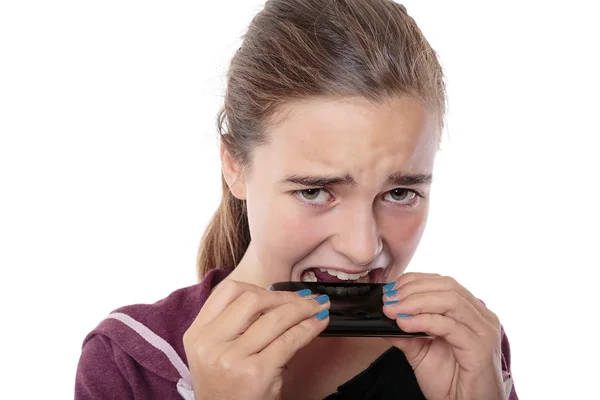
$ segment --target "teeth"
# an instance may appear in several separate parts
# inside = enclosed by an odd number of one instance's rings
[[[355,280],[361,277],[361,275],[360,273],[356,274],[349,274],[339,271],[338,270],[337,278],[343,280]]]
[[[303,273],[301,278],[302,282],[317,282],[317,279],[315,274],[314,271],[310,270],[308,270]]]
[[[331,275],[335,276],[339,279],[344,280],[356,280],[367,275],[370,271],[365,271],[361,273],[352,274],[343,272],[331,269],[321,268],[319,269],[323,272],[326,272]]]

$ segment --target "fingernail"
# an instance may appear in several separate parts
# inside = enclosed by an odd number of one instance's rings
[[[390,297],[395,296],[398,292],[397,288],[396,290],[384,291],[384,295]]]
[[[329,313],[329,310],[326,309],[319,312],[319,313],[315,315],[315,318],[319,320],[322,320],[328,317]]]
[[[409,318],[409,315],[407,314],[397,314],[398,318],[404,319]]]
[[[321,304],[324,304],[329,301],[329,299],[328,295],[324,294],[325,295],[321,295],[315,298],[316,301]]]
[[[395,282],[391,282],[383,286],[383,291],[388,291],[393,289],[395,285]]]
[[[302,297],[307,297],[311,295],[311,293],[312,293],[310,289],[302,289],[295,292]]]
[[[388,301],[384,302],[384,305],[387,306],[391,305],[396,304],[400,301],[396,300],[391,300],[393,301]]]

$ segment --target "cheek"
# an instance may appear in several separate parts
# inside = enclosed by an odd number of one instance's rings
[[[248,215],[253,245],[260,264],[270,274],[280,272],[289,273],[292,267],[317,247],[324,239],[324,230],[319,228],[319,219],[307,217],[307,214],[302,212],[299,206],[293,204],[294,199],[283,198],[255,207],[248,205]]]
[[[386,243],[389,247],[395,264],[394,269],[400,268],[403,270],[407,266],[415,252],[423,234],[427,222],[428,210],[429,209],[425,208],[417,212],[405,215],[400,218],[387,219],[382,226],[382,232]]]

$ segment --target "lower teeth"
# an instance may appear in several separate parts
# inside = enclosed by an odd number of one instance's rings
[[[314,272],[315,271],[310,270],[304,272],[301,280],[304,282],[316,282],[318,281]]]

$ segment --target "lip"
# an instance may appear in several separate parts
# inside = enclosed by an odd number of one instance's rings
[[[385,271],[385,268],[381,267],[364,270],[354,270],[346,268],[325,266],[313,266],[305,269],[301,272],[299,278],[298,276],[298,281],[300,281],[303,273],[306,271],[313,269],[318,269],[322,268],[327,269],[334,270],[342,272],[349,274],[359,274],[367,271],[369,272],[368,276],[370,277],[370,283],[382,283],[381,280]]]

